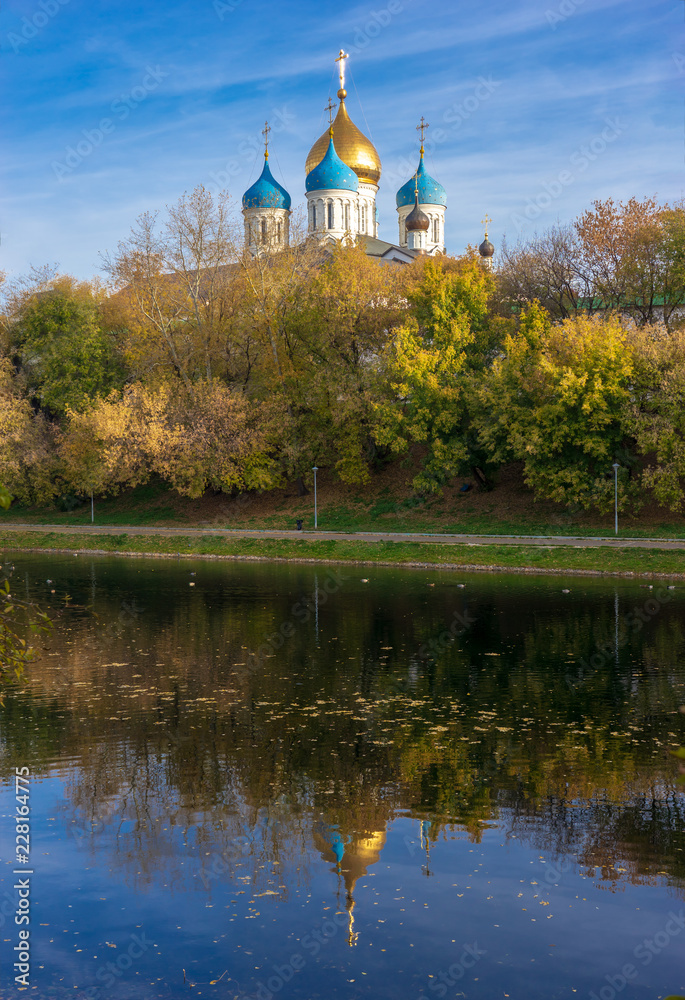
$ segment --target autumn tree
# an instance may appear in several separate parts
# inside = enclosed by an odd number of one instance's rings
[[[668,327],[677,320],[685,298],[685,206],[660,205],[654,198],[632,199],[620,204],[610,199],[596,202],[569,226],[556,225],[526,242],[520,240],[513,248],[503,247],[498,275],[498,293],[504,310],[538,301],[556,318],[568,318],[580,311],[587,314],[617,310],[640,324],[650,324],[662,319]]]
[[[632,199],[625,203],[616,203],[611,199],[596,202],[576,221],[580,265],[588,275],[596,295],[606,308],[626,311],[641,323],[652,323],[663,316],[664,322],[668,325],[676,309],[681,305],[685,292],[682,254],[677,253],[685,235],[685,210],[682,205],[674,208],[659,205],[654,198]]]
[[[216,381],[195,383],[191,393],[178,381],[174,384],[168,381],[158,385],[146,386],[140,383],[129,386],[121,395],[115,394],[83,413],[70,413],[70,419],[60,438],[61,471],[68,486],[78,493],[111,493],[146,482],[152,474],[160,476],[182,495],[199,498],[208,488],[224,491],[271,488],[279,483],[279,468],[272,441],[276,416],[268,405],[250,405],[243,394],[232,390]]]
[[[38,503],[48,501],[56,492],[54,477],[55,473],[54,433],[50,424],[42,413],[36,413],[23,392],[9,360],[0,358],[0,476],[5,487],[22,503]]]
[[[418,262],[419,280],[407,295],[412,308],[410,317],[392,336],[383,353],[383,372],[393,395],[391,402],[377,402],[376,438],[400,455],[413,444],[426,445],[423,471],[413,480],[417,490],[436,492],[457,474],[473,474],[483,486],[490,486],[491,463],[475,431],[472,420],[472,405],[475,383],[492,361],[502,325],[488,313],[488,304],[493,288],[493,278],[482,266],[480,260],[471,256],[455,261],[429,258]]]
[[[538,301],[551,316],[561,319],[572,317],[579,308],[592,313],[594,306],[593,286],[589,275],[584,269],[578,253],[577,237],[573,225],[556,225],[527,241],[520,240],[512,248],[504,241],[499,256],[497,297],[502,312],[511,314],[512,309]]]
[[[478,411],[475,419],[483,447],[487,449],[493,462],[521,461],[525,481],[538,497],[585,508],[608,509],[613,501],[612,463],[620,456],[625,464],[624,417],[631,400],[630,393],[633,365],[626,330],[615,316],[606,319],[577,317],[556,325],[539,305],[534,305],[523,315],[519,330],[505,339],[504,350],[478,388]],[[626,494],[622,485],[622,503]]]
[[[231,386],[246,385],[256,360],[257,346],[250,337],[250,326],[240,322],[245,296],[245,280],[239,262],[243,253],[239,226],[232,214],[230,201],[226,193],[216,197],[201,187],[184,196],[161,217],[156,213],[143,213],[135,223],[129,236],[118,244],[117,251],[104,257],[104,268],[117,291],[115,308],[126,331],[123,344],[126,359],[136,378],[164,379],[175,375],[190,392],[194,380],[211,380],[217,376]]]
[[[685,503],[685,409],[682,404],[685,397],[685,330],[679,329],[670,332],[659,327],[643,327],[631,333],[630,339],[634,358],[635,371],[632,401],[626,415],[625,428],[635,438],[638,451],[647,460],[643,476],[645,485],[652,489],[657,500],[674,511],[681,511]]]
[[[289,309],[283,317],[282,340],[285,361],[279,386],[291,418],[291,442],[284,440],[282,446],[292,472],[304,474],[315,463],[330,463],[344,482],[366,482],[378,452],[374,437],[375,405],[387,390],[379,371],[379,361],[391,331],[406,314],[407,304],[402,294],[402,273],[392,268],[382,267],[368,257],[362,246],[336,244],[319,251],[294,289]]]

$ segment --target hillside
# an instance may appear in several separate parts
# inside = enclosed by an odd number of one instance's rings
[[[505,466],[493,491],[481,491],[470,478],[459,481],[444,491],[442,497],[419,497],[410,485],[418,465],[399,460],[373,476],[368,485],[344,485],[332,473],[320,469],[317,482],[318,526],[332,530],[452,531],[461,532],[541,534],[614,534],[613,512],[605,515],[590,514],[546,501],[535,501],[523,482],[519,465]],[[210,492],[195,500],[184,497],[157,481],[108,499],[95,500],[95,523],[103,525],[212,526],[227,528],[295,528],[295,520],[302,517],[305,529],[314,525],[314,496],[311,482],[309,495],[298,497],[294,486],[265,493],[252,492],[234,497]],[[620,533],[638,536],[685,536],[685,518],[650,502],[635,514],[620,514]],[[6,521],[65,525],[90,523],[90,503],[83,503],[72,511],[61,511],[56,508],[29,508],[15,505],[2,516]],[[466,482],[471,488],[466,492],[460,492]]]

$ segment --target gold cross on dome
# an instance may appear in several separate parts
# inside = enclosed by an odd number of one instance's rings
[[[481,223],[484,227],[485,235],[487,239],[489,225],[493,220],[486,214],[483,220],[481,220]]]
[[[421,132],[421,145],[424,146],[425,135],[425,131],[431,126],[425,120],[425,116],[422,116],[420,124],[417,127],[417,131]]]
[[[330,97],[328,103],[325,109],[328,113],[329,117],[329,125],[333,126],[332,125],[333,117],[333,110],[335,109],[336,105]]]
[[[265,150],[265,154],[268,158],[268,153],[269,135],[271,128],[267,121],[263,130],[262,131],[262,135],[264,136]]]
[[[349,54],[346,54],[342,48],[339,54],[335,61],[340,63],[339,73],[340,77],[340,86],[343,90],[345,86],[345,61],[349,58]]]

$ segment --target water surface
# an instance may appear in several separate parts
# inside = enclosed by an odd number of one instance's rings
[[[683,914],[685,802],[668,749],[685,742],[684,591],[620,581],[358,568],[12,555],[13,588],[58,612],[56,631],[24,690],[11,693],[0,716],[2,859],[0,899],[14,901],[14,767],[31,768],[31,988],[14,990],[12,964],[18,929],[10,916],[0,917],[0,993],[1,997],[150,998],[279,996],[286,1000],[444,997],[499,998],[613,997],[631,967],[626,994],[639,1000],[685,991]]]

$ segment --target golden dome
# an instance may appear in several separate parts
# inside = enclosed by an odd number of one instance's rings
[[[380,158],[373,144],[357,127],[350,119],[345,104],[346,91],[340,89],[338,93],[340,104],[333,126],[335,149],[338,155],[357,175],[360,181],[377,185],[381,175],[381,163]],[[330,137],[328,128],[312,147],[307,157],[305,168],[307,175],[322,161],[327,151]]]

